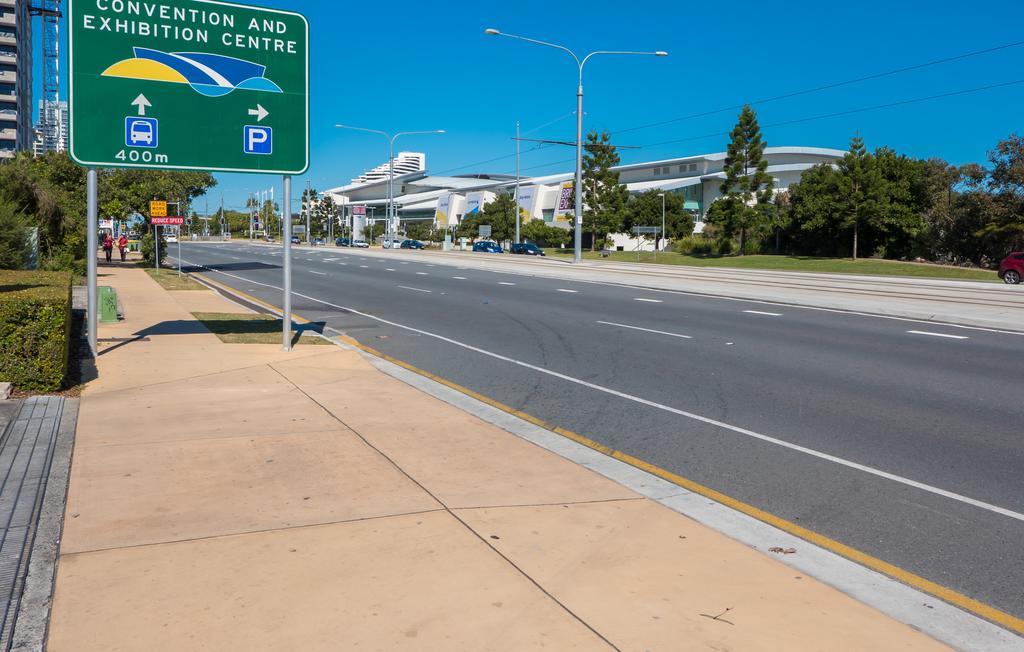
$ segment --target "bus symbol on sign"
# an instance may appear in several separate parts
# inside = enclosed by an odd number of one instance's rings
[[[125,144],[129,147],[135,147],[154,148],[158,147],[158,121],[156,118],[134,117],[130,116],[125,118]]]

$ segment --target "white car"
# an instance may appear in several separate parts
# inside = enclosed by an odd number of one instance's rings
[[[351,246],[358,248],[369,248],[369,244],[364,240],[353,240]]]
[[[179,236],[171,234],[173,235],[167,235],[164,240],[168,243],[177,243],[178,241],[178,237]]]

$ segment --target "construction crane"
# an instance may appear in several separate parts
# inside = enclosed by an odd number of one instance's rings
[[[40,125],[45,152],[66,150],[68,145],[64,140],[67,129],[61,130],[62,117],[59,103],[60,95],[59,60],[59,24],[62,16],[61,7],[61,0],[35,0],[30,9],[30,15],[41,17],[43,25],[43,105],[40,114]]]

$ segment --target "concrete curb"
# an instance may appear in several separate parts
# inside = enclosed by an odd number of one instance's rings
[[[70,472],[80,399],[66,399],[51,462],[50,471],[31,550],[28,573],[12,638],[11,652],[42,652],[45,648],[52,603]]]

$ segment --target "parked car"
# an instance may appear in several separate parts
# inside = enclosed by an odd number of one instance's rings
[[[421,241],[410,239],[408,239],[401,242],[400,248],[405,249],[418,249],[420,250],[425,249],[425,245]]]
[[[178,236],[175,234],[169,234],[165,237],[165,241],[168,243],[177,243],[178,241]]]
[[[266,235],[265,238],[266,242],[271,242],[271,243],[275,241],[274,237],[271,235]]]
[[[401,247],[401,242],[397,240],[389,240],[385,239],[382,244],[382,247],[386,249],[393,249]]]
[[[295,244],[296,245],[301,243],[301,239],[297,236],[292,235],[291,240],[291,244]]]
[[[1009,255],[1001,262],[998,275],[1006,284],[1019,284],[1024,274],[1024,252],[1014,252]]]
[[[343,247],[348,247],[352,246],[352,242],[349,238],[345,237],[340,237],[336,239],[335,245],[340,247],[345,246]]]
[[[502,247],[493,241],[480,241],[473,244],[472,251],[476,252],[495,253],[503,253]]]
[[[546,255],[543,250],[539,248],[536,244],[530,243],[518,243],[512,245],[510,248],[510,254],[530,255],[535,256],[544,256]]]
[[[358,248],[368,248],[369,244],[365,240],[361,240],[357,239],[352,241],[352,246]]]
[[[313,247],[314,246],[323,246],[327,243],[326,242],[324,238],[315,238],[312,242]]]

